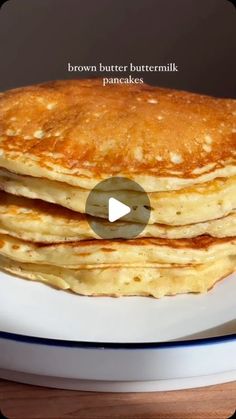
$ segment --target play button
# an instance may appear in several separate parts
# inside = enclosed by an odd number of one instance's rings
[[[128,214],[131,212],[131,208],[114,198],[109,198],[109,208],[108,217],[110,222],[114,222],[119,219]]]
[[[127,178],[121,177],[111,177],[97,184],[89,194],[86,202],[86,206],[85,210],[88,222],[90,226],[97,235],[104,239],[111,239],[120,238],[131,239],[137,237],[145,228],[149,220],[151,211],[149,198],[147,194],[141,186],[135,182]]]

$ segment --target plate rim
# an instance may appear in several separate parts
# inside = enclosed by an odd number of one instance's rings
[[[122,349],[126,350],[143,349],[159,349],[170,348],[189,347],[193,347],[226,343],[236,341],[236,333],[232,334],[210,337],[195,339],[171,341],[155,342],[146,342],[142,343],[136,342],[105,342],[83,341],[67,340],[25,335],[2,331],[0,329],[0,339],[9,340],[22,343],[33,344],[47,346],[53,346],[67,348],[90,349],[113,349],[117,350]]]

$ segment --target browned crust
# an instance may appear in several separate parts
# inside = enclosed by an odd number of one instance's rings
[[[123,246],[135,246],[137,249],[142,246],[166,246],[170,248],[181,249],[198,249],[202,250],[207,249],[213,246],[219,245],[225,243],[229,243],[233,244],[236,243],[236,237],[217,238],[206,235],[202,235],[194,238],[182,239],[169,239],[167,240],[163,238],[140,238],[127,240],[119,239],[107,239],[109,240],[101,239],[98,241],[94,241],[94,239],[65,243],[57,243],[53,244],[43,243],[33,243],[34,247],[42,248],[43,247],[50,247],[57,248],[61,247],[72,248],[82,248],[92,246],[98,246],[104,252],[112,252],[117,250],[117,245],[118,247],[120,243]],[[83,253],[84,256],[90,253]]]
[[[58,81],[11,90],[0,95],[0,148],[11,156],[13,152],[28,153],[32,159],[39,158],[39,166],[50,169],[52,164],[57,164],[63,169],[77,169],[75,176],[86,177],[83,171],[89,171],[88,176],[110,176],[122,173],[131,177],[135,174],[143,174],[155,176],[173,176],[183,178],[198,177],[193,171],[197,168],[214,163],[214,170],[224,166],[229,159],[235,159],[236,141],[235,127],[236,113],[236,101],[231,99],[219,99],[187,92],[153,87],[146,85],[110,85],[103,87],[100,79],[76,80]],[[170,152],[181,157],[179,164],[171,160]],[[35,138],[34,133],[41,129],[44,134],[43,138]]]

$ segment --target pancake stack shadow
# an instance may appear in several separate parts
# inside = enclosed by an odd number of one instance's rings
[[[7,91],[0,96],[0,265],[2,270],[27,279],[41,281],[60,289],[67,289],[79,294],[117,296],[138,295],[160,297],[192,292],[197,293],[205,292],[236,269],[236,101],[231,99],[218,99],[191,93],[142,85],[110,85],[103,88],[101,80],[73,80],[54,82]],[[120,176],[137,182],[147,193],[151,209],[150,218],[138,236],[129,239],[122,232],[143,223],[142,210],[136,216],[115,222],[119,234],[107,239],[100,237],[92,226],[98,224],[112,230],[114,226],[107,220],[106,191],[97,191],[95,208],[88,209],[86,203],[91,190],[102,180]],[[139,200],[139,191],[130,189],[116,191],[124,202],[124,195],[135,202]]]

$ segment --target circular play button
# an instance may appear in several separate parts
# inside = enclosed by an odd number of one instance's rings
[[[149,198],[147,194],[141,186],[135,182],[127,178],[121,177],[111,177],[99,183],[93,188],[88,197],[86,203],[86,210],[87,220],[90,226],[97,235],[104,239],[111,239],[120,238],[131,239],[137,237],[145,228],[149,220],[151,211]]]

